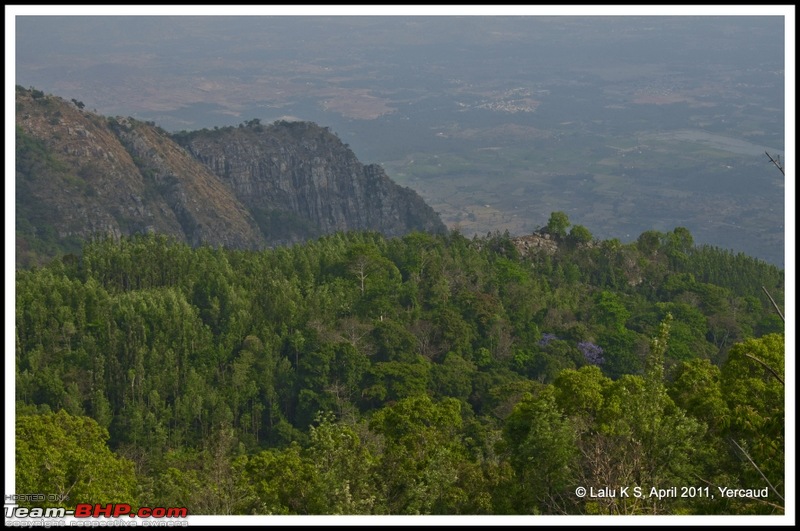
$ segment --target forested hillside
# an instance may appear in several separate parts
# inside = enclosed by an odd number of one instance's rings
[[[445,235],[414,233],[393,240],[371,232],[336,233],[304,244],[261,251],[197,248],[157,235],[102,239],[85,244],[80,256],[69,255],[45,266],[16,272],[17,492],[70,493],[66,505],[112,501],[162,507],[187,506],[191,514],[783,514],[784,485],[784,324],[766,292],[783,308],[784,272],[773,265],[711,247],[694,247],[689,231],[646,232],[633,244],[592,241],[587,229],[552,230],[553,252],[525,251],[507,233],[469,239],[455,232]],[[752,490],[734,498],[718,487]],[[657,489],[673,488],[678,492],[660,497]],[[596,495],[612,487],[614,495]]]

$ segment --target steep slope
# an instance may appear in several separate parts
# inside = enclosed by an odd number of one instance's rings
[[[34,90],[17,89],[16,100],[16,207],[18,250],[26,251],[29,244],[36,251],[47,251],[41,245],[52,246],[59,240],[85,238],[95,233],[120,234],[137,231],[158,230],[183,240],[183,232],[172,211],[163,199],[155,197],[145,205],[146,185],[130,154],[122,146],[104,118],[82,111],[76,106]]]
[[[187,241],[193,244],[208,243],[235,248],[254,248],[263,245],[263,238],[251,214],[220,180],[203,165],[170,139],[167,134],[151,126],[128,119],[112,120],[112,127],[123,145],[131,155],[146,183],[155,188],[168,204],[180,224]]]
[[[32,265],[61,252],[76,252],[81,241],[98,233],[116,235],[153,232],[163,233],[194,245],[203,243],[234,248],[259,248],[298,241],[339,230],[374,230],[393,237],[415,230],[438,232],[446,229],[434,211],[412,190],[398,186],[377,166],[363,166],[346,146],[326,129],[309,123],[280,123],[266,128],[254,120],[244,126],[170,136],[156,125],[127,118],[106,118],[85,110],[82,102],[70,101],[34,89],[16,88],[16,211],[17,265]]]
[[[49,254],[60,241],[78,241],[99,233],[116,235],[152,232],[165,233],[185,242],[252,248],[259,246],[263,239],[251,215],[205,166],[199,163],[171,141],[167,134],[150,125],[128,119],[107,119],[82,110],[79,105],[37,91],[18,88],[16,103],[16,189],[18,262],[31,254]]]
[[[290,241],[340,230],[376,230],[388,236],[399,236],[412,230],[443,232],[445,227],[435,212],[411,189],[400,187],[389,178],[380,166],[361,164],[353,152],[326,128],[307,122],[278,122],[267,127],[254,120],[236,128],[230,127],[212,131],[205,130],[175,136],[176,140],[214,172],[256,216],[266,237],[272,241]]]

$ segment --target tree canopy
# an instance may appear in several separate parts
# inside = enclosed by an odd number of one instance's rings
[[[507,233],[469,239],[457,233],[388,239],[374,232],[339,233],[295,246],[259,251],[193,248],[156,235],[86,242],[80,254],[16,273],[17,490],[66,494],[71,503],[114,502],[159,506],[187,506],[192,514],[781,514],[784,494],[783,325],[765,291],[783,305],[783,271],[757,260],[693,243],[690,233],[679,228],[669,233],[648,232],[630,245],[613,240],[578,246],[562,238],[555,253],[522,253]],[[722,497],[597,499],[575,497],[576,486],[690,486],[770,489],[765,500]],[[564,234],[569,220],[553,213],[553,232]],[[586,243],[588,237],[575,225],[569,238]]]

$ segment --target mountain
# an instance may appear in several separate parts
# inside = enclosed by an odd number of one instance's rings
[[[256,119],[237,127],[227,127],[213,131],[205,130],[175,136],[176,141],[214,173],[254,215],[265,235],[271,240],[292,241],[308,233],[322,234],[351,229],[374,230],[388,236],[400,236],[414,229],[431,232],[444,231],[443,223],[414,191],[395,184],[378,165],[363,165],[341,140],[327,129],[312,123],[280,121],[265,127]]]
[[[157,232],[167,234],[185,243],[252,249],[298,242],[336,231],[373,230],[393,237],[413,231],[442,232],[446,230],[438,215],[413,191],[395,184],[378,165],[362,165],[351,150],[326,128],[306,122],[278,122],[267,127],[254,119],[240,126],[171,135],[151,122],[142,122],[131,118],[105,117],[85,110],[85,104],[17,86],[16,95],[16,225],[17,265],[36,264],[60,252],[77,252],[81,241],[98,233],[120,235]]]

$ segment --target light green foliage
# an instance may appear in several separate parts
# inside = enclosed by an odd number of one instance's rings
[[[294,444],[283,450],[272,449],[263,451],[251,457],[238,458],[234,466],[240,487],[245,494],[240,501],[240,514],[272,514],[276,515],[297,514],[311,514],[310,509],[323,503],[319,498],[323,493],[318,493],[313,490],[316,480],[316,469],[311,461],[302,457],[300,445]]]
[[[719,368],[706,359],[696,359],[682,364],[678,370],[673,381],[669,387],[669,394],[676,404],[687,413],[704,422],[711,428],[717,431],[730,423],[730,411],[724,399],[720,381],[721,373]]]
[[[136,480],[133,463],[113,454],[106,445],[109,433],[90,418],[70,415],[63,410],[57,413],[18,416],[16,420],[16,490],[22,493],[39,493],[53,495],[62,501],[29,502],[37,506],[56,506],[72,508],[79,503],[124,503],[136,506]]]
[[[238,488],[243,494],[239,502],[241,511],[252,514],[370,514],[379,509],[376,505],[375,460],[353,428],[334,421],[332,415],[322,415],[317,418],[319,424],[310,428],[310,444],[305,450],[295,443],[282,450],[269,450],[250,457],[243,456],[236,460],[234,467],[238,473]]]
[[[694,242],[693,237],[687,228],[681,227],[677,227],[671,232],[667,233],[665,238],[666,242],[666,251],[672,264],[679,266],[686,264],[689,260],[689,254],[693,248]]]
[[[190,507],[191,514],[202,514],[206,512],[203,508],[205,504],[204,498],[207,493],[203,479],[201,479],[199,471],[195,469],[183,470],[173,467],[169,467],[156,479],[157,491],[153,493],[153,500],[165,500],[164,502],[154,501],[153,505],[162,506]]]
[[[566,230],[570,225],[570,223],[567,214],[561,211],[557,211],[551,213],[551,214],[546,227],[547,232],[555,236],[564,237],[566,236]]]
[[[462,423],[460,412],[462,405],[455,399],[449,398],[437,403],[432,401],[426,394],[404,399],[377,412],[370,422],[370,428],[385,438],[385,449],[380,464],[380,472],[385,490],[382,494],[387,504],[386,510],[391,514],[436,514],[448,506],[456,505],[467,497],[459,480],[459,470],[466,457],[464,447],[458,436]]]
[[[377,461],[352,427],[335,422],[332,415],[324,415],[319,418],[319,425],[310,427],[310,446],[306,453],[316,470],[316,491],[322,494],[323,506],[313,508],[312,512],[319,514],[370,514],[378,510],[377,485],[375,479],[375,469]]]
[[[676,227],[673,231],[667,234],[667,238],[670,248],[680,252],[685,253],[691,250],[694,244],[694,240],[689,230],[684,227]]]
[[[666,353],[667,358],[677,360],[689,360],[695,358],[702,358],[711,357],[714,353],[714,349],[706,340],[705,335],[708,328],[707,319],[700,310],[690,304],[678,302],[679,303],[657,303],[658,308],[665,314],[669,313],[675,317],[670,326],[670,337],[669,348]]]
[[[768,479],[782,492],[784,472],[785,411],[784,407],[785,385],[777,378],[784,379],[785,340],[783,334],[771,334],[758,339],[752,339],[735,345],[731,348],[728,359],[722,369],[721,385],[723,394],[731,413],[727,434],[741,445]],[[759,475],[750,472],[749,476],[761,486],[766,485]]]
[[[625,325],[630,316],[629,312],[616,294],[604,290],[595,297],[595,303],[592,309],[592,316],[591,321],[612,331],[621,331],[625,329]]]
[[[553,384],[557,404],[568,416],[586,416],[593,420],[604,406],[604,394],[612,382],[609,378],[605,377],[597,366],[589,365],[576,370],[564,370],[558,375]]]

